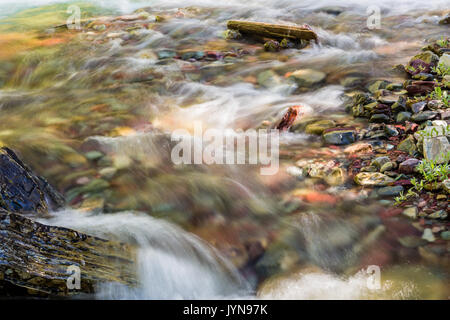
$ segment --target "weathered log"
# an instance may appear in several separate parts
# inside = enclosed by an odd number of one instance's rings
[[[0,293],[13,295],[22,294],[35,294],[47,296],[63,296],[84,293],[93,293],[98,284],[106,282],[116,282],[135,287],[137,283],[135,271],[136,249],[132,245],[102,239],[84,234],[67,228],[44,225],[19,214],[0,209]],[[78,267],[81,272],[80,283],[80,289],[70,289],[66,282],[71,275],[70,265]]]
[[[0,149],[0,207],[8,211],[19,212],[25,213],[30,212],[40,214],[48,212],[49,206],[52,210],[61,207],[64,203],[64,199],[45,179],[34,174],[30,168],[24,164],[12,150],[4,147]]]
[[[226,26],[230,29],[239,31],[242,34],[261,37],[276,39],[281,40],[286,38],[287,39],[299,41],[300,40],[318,40],[316,33],[306,26],[300,26],[302,27],[287,25],[282,25],[263,23],[259,22],[245,21],[229,20]]]

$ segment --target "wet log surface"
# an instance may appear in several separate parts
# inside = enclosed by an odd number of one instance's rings
[[[296,26],[286,25],[281,25],[257,22],[247,21],[243,21],[231,20],[226,24],[229,29],[237,30],[241,33],[245,35],[256,36],[277,39],[281,40],[285,38],[292,40],[313,40],[317,41],[317,36],[315,32],[305,26],[300,27]]]
[[[135,264],[136,251],[135,247],[122,243],[106,240],[91,236],[66,228],[44,225],[19,214],[0,209],[0,292],[16,294],[20,290],[26,294],[35,294],[47,296],[64,296],[82,293],[93,293],[98,284],[108,282],[116,282],[132,286],[136,285]],[[69,290],[67,280],[73,272],[69,270],[69,266],[78,266],[81,272],[80,289]]]
[[[48,209],[56,209],[64,205],[64,199],[45,179],[34,174],[30,168],[24,164],[12,150],[4,147],[0,149],[0,207],[8,211],[38,214],[44,214],[48,212]]]

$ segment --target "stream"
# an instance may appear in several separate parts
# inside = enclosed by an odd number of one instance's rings
[[[375,1],[381,17],[381,28],[369,30],[366,23],[373,1],[338,0],[263,0],[237,1],[185,0],[63,1],[41,0],[0,0],[0,114],[0,144],[17,150],[30,166],[62,192],[67,199],[67,208],[38,219],[41,223],[71,228],[95,236],[131,243],[139,247],[137,269],[140,287],[132,288],[108,282],[98,288],[94,298],[106,299],[446,299],[450,296],[448,264],[429,257],[443,247],[423,249],[400,240],[421,234],[405,216],[388,217],[394,203],[392,198],[381,198],[349,181],[326,184],[323,179],[302,176],[297,162],[327,163],[349,157],[340,149],[324,147],[320,136],[304,133],[304,127],[313,120],[331,120],[340,125],[363,128],[366,122],[345,112],[346,95],[376,79],[403,82],[391,67],[405,63],[425,45],[425,39],[437,39],[448,34],[448,27],[437,23],[449,9],[448,1],[386,0]],[[280,133],[280,170],[274,175],[260,175],[260,165],[176,165],[171,162],[172,132],[183,129],[195,140],[194,126],[222,131],[265,128],[279,121],[290,106],[302,105],[301,119],[294,124],[294,129]],[[227,20],[246,20],[285,24],[309,24],[321,40],[301,50],[288,49],[277,52],[265,52],[260,44],[248,41],[224,39]],[[103,20],[81,30],[58,31],[51,27],[66,23],[69,5],[79,6],[82,18],[124,16],[122,20]],[[289,74],[300,69],[313,70],[323,75],[323,80],[303,88],[289,80]],[[368,287],[369,265],[381,268],[381,284],[375,289]],[[127,22],[126,16],[141,8],[146,8],[146,26]],[[373,147],[387,149],[386,141],[381,141]]]

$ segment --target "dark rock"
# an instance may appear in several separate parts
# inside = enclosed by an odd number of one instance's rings
[[[436,84],[434,81],[412,81],[412,82],[407,85],[406,84],[406,89],[409,95],[421,95],[428,94],[433,91]]]
[[[406,68],[406,71],[412,75],[415,75],[421,73],[429,73],[431,72],[431,68],[436,65],[439,59],[437,55],[430,51],[425,51],[416,55],[412,58],[411,59]]]
[[[380,188],[377,190],[377,194],[382,197],[390,197],[399,195],[400,193],[404,191],[404,189],[402,186],[398,185],[399,186],[389,186]]]
[[[378,123],[386,123],[390,121],[390,117],[384,114],[375,114],[373,115],[372,115],[369,121],[371,122]]]
[[[446,24],[450,24],[450,14],[447,15],[447,16],[439,21],[439,24],[446,25]]]
[[[266,42],[265,41],[264,47],[265,51],[271,52],[275,52],[280,50],[281,49],[280,44],[278,41],[274,40],[270,40]]]
[[[7,148],[2,148],[0,151],[0,207],[8,211],[28,213],[47,213],[49,208],[56,209],[60,207],[64,204],[64,199],[44,178],[37,176],[21,161],[13,151]]]
[[[409,136],[399,143],[397,147],[397,150],[409,153],[410,155],[414,155],[415,151],[416,153],[417,148],[415,144],[415,140],[413,136],[414,135],[409,135]]]
[[[437,112],[431,111],[423,111],[416,114],[412,115],[411,120],[415,122],[423,122],[425,121],[434,119],[437,115]]]
[[[410,158],[400,163],[399,168],[399,172],[407,174],[410,174],[414,172],[415,168],[420,162],[419,160],[414,158]]]
[[[418,102],[411,105],[411,110],[414,112],[412,113],[417,113],[423,111],[425,107],[427,104],[427,102],[425,101],[420,101],[422,102]]]
[[[334,128],[330,129],[326,129],[323,134],[323,138],[324,140],[327,144],[340,145],[344,145],[349,144],[355,142],[356,137],[356,133],[354,129],[344,128]]]

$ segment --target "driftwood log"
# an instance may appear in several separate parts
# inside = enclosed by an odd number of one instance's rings
[[[136,251],[135,247],[122,243],[106,240],[91,236],[66,228],[44,225],[19,214],[0,209],[0,295],[25,296],[32,294],[43,296],[64,296],[85,293],[93,293],[98,284],[106,282],[116,282],[132,286],[137,284],[135,271]],[[72,274],[70,266],[78,267],[80,271],[80,289],[72,288],[67,285],[68,279]]]
[[[280,40],[285,39],[296,41],[305,40],[313,40],[317,41],[318,39],[316,33],[309,28],[305,26],[301,26],[281,25],[264,23],[258,22],[247,21],[229,20],[226,26],[230,29],[239,31],[243,35],[255,36],[264,38],[268,38]]]

